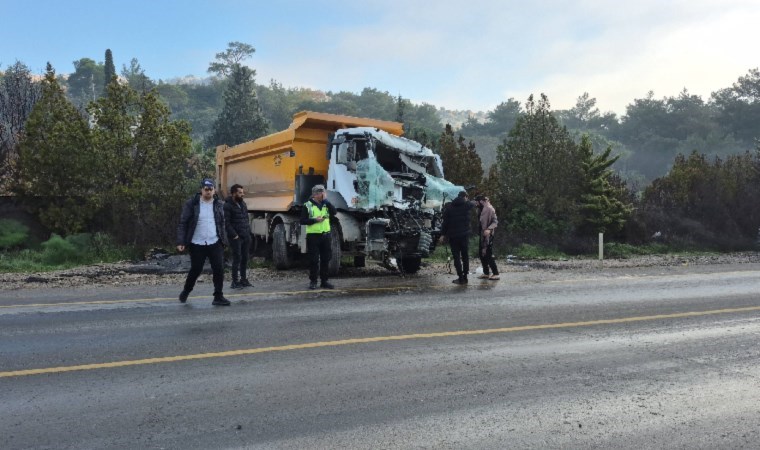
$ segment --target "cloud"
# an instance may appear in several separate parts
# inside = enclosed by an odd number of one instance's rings
[[[584,91],[597,99],[600,109],[623,114],[626,106],[652,89],[657,97],[677,95],[684,87],[707,100],[711,92],[727,86],[758,64],[753,43],[760,41],[760,2],[741,0],[695,0],[612,2],[606,0],[532,1],[440,0],[435,2],[404,0],[370,0],[363,2],[331,2],[324,20],[296,21],[273,17],[272,22],[281,22],[276,31],[261,33],[253,41],[258,50],[252,64],[259,72],[259,81],[274,78],[286,85],[357,92],[370,86],[419,101],[449,108],[486,110],[511,97],[523,102],[530,94],[547,93],[554,108],[570,108]]]

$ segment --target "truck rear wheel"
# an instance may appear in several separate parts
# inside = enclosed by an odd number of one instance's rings
[[[330,276],[334,276],[338,274],[340,267],[342,255],[341,245],[342,239],[342,233],[338,227],[333,227],[331,234],[331,251],[332,255],[328,265],[328,272]]]
[[[413,274],[419,271],[421,264],[421,257],[417,256],[409,256],[401,259],[401,269],[404,273]]]
[[[272,253],[272,257],[275,268],[281,270],[290,268],[292,264],[292,259],[289,254],[285,227],[284,223],[278,223],[275,227],[273,232]]]

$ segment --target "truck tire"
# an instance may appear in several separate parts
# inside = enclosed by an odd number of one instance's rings
[[[286,235],[285,225],[282,223],[278,223],[275,227],[273,232],[272,249],[272,258],[276,269],[281,270],[290,268],[292,264],[292,260],[289,253]]]
[[[412,274],[418,272],[421,266],[421,256],[408,256],[401,259],[401,269],[403,273]]]
[[[354,264],[354,267],[361,268],[366,266],[366,258],[363,254],[359,256],[354,256],[353,260]]]
[[[340,269],[342,254],[341,247],[342,237],[342,233],[338,227],[332,227],[331,236],[331,251],[332,255],[328,265],[328,272],[331,277],[337,275]]]

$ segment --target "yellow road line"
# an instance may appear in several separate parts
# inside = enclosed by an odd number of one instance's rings
[[[152,364],[257,354],[284,351],[391,341],[399,341],[415,339],[426,339],[446,337],[482,335],[537,330],[569,328],[611,324],[619,324],[659,320],[713,315],[744,312],[760,311],[760,306],[745,307],[700,311],[694,311],[677,313],[575,322],[531,325],[475,330],[467,330],[360,338],[266,347],[197,354],[161,357],[144,359],[80,365],[0,372],[0,377],[17,377],[40,374],[47,374]]]
[[[347,288],[343,289],[339,288],[332,290],[323,289],[313,290],[282,291],[264,292],[256,292],[236,294],[226,294],[225,296],[229,298],[261,296],[294,295],[325,292],[361,292],[384,291],[417,288],[421,286],[393,286],[389,287],[363,288]],[[147,302],[178,301],[177,297],[159,297],[155,298],[130,299],[116,300],[102,300],[69,302],[47,303],[24,304],[4,305],[0,305],[0,309],[17,308],[44,307],[79,305],[118,304],[124,303]],[[195,296],[189,297],[189,299],[210,298],[210,294],[205,296]]]

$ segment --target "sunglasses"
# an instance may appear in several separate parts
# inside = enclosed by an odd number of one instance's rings
[[[212,187],[204,187],[203,190],[206,191],[212,191],[215,189]]]

